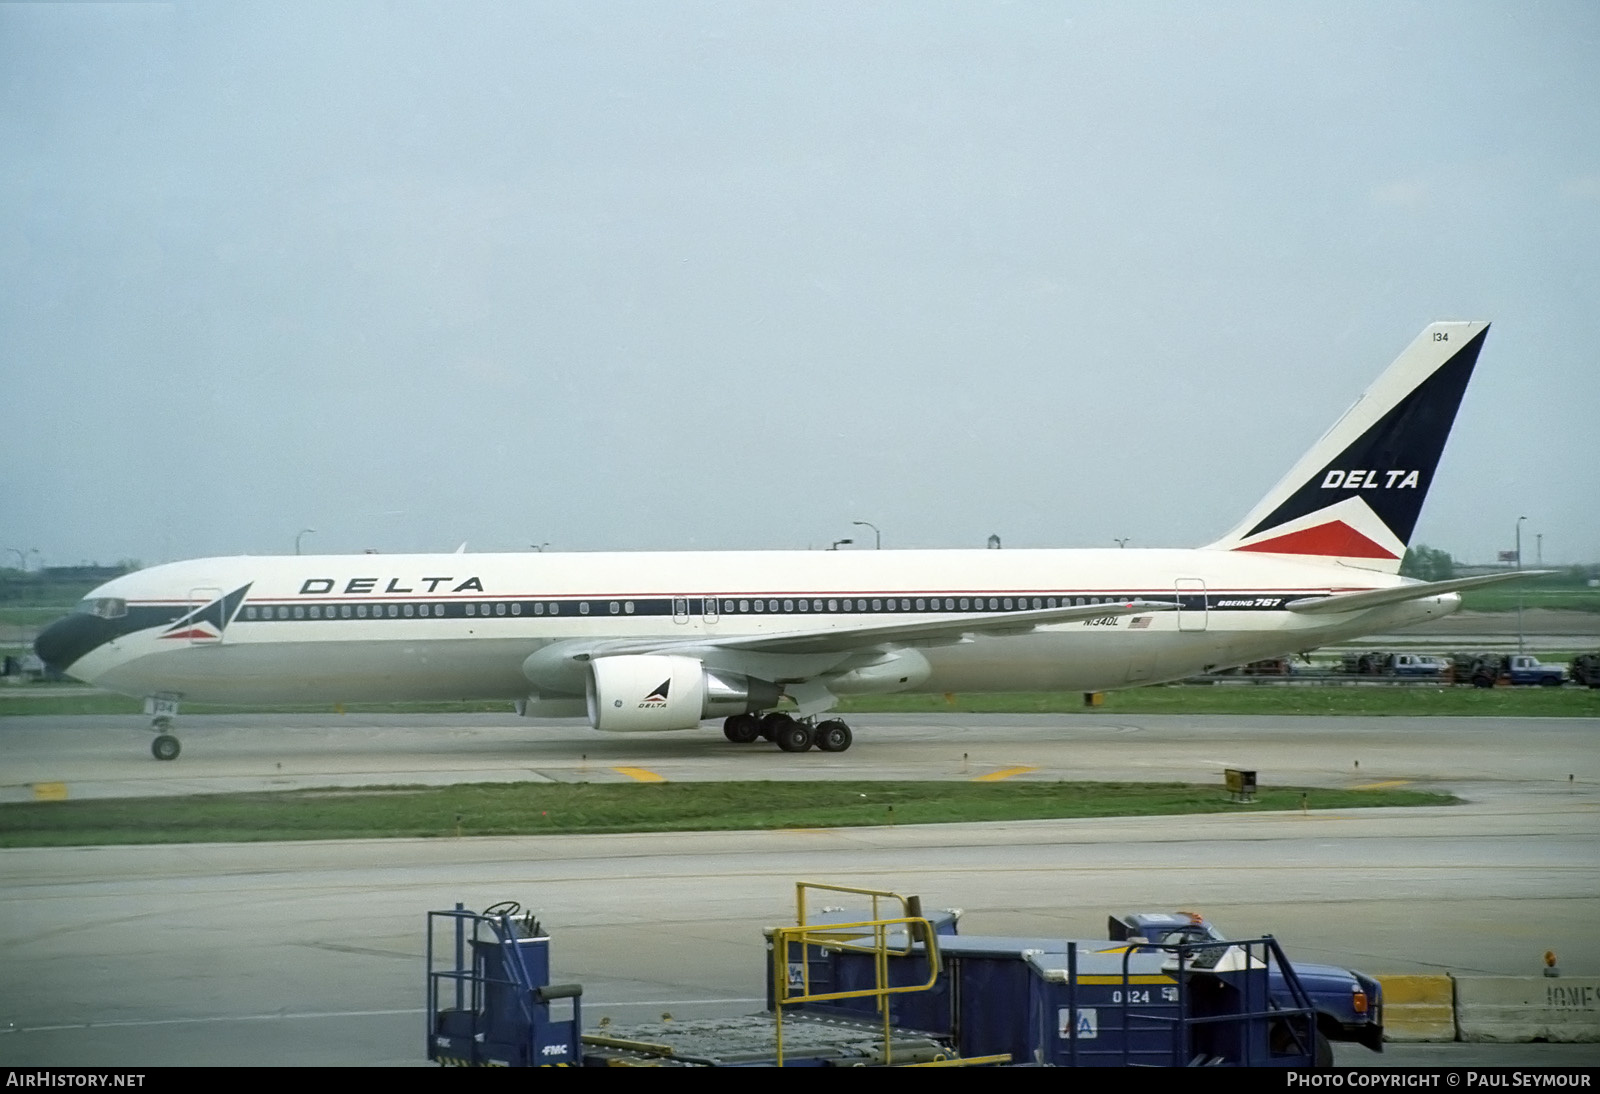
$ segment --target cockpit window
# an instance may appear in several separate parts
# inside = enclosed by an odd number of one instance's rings
[[[76,610],[81,613],[89,614],[108,619],[121,618],[127,614],[127,604],[124,598],[88,598],[80,602]]]

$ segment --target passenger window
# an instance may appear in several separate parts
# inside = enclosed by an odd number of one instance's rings
[[[356,614],[358,618],[367,618],[368,612],[367,604],[361,604],[356,606]]]
[[[542,602],[535,602],[534,607],[534,613],[536,616],[544,614],[544,606]]]
[[[787,613],[794,611],[794,602],[791,600],[785,600],[783,603],[783,611]]]
[[[522,610],[520,602],[513,602],[510,607],[511,614],[514,616],[520,616]]]
[[[634,602],[630,600],[624,603],[624,610],[626,614],[633,614],[635,610]]]
[[[620,603],[616,601],[611,601],[609,604],[609,612],[613,615],[620,614]]]
[[[475,605],[469,603],[465,605],[465,614],[469,616],[475,616]]]
[[[970,606],[970,598],[961,598],[959,602],[960,610],[965,611],[969,610]]]
[[[349,619],[352,615],[351,606],[347,605],[341,605],[339,611],[340,617],[344,619]]]
[[[580,615],[585,615],[589,614],[589,602],[585,601],[578,603],[578,610]]]

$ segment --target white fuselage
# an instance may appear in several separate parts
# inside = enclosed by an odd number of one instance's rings
[[[152,623],[90,649],[69,666],[73,676],[130,695],[168,694],[191,702],[339,702],[444,699],[564,699],[583,692],[531,679],[523,664],[543,647],[568,639],[697,639],[922,620],[1136,597],[1184,605],[1178,610],[1050,625],[1013,635],[985,635],[913,646],[927,665],[896,680],[837,674],[832,691],[909,691],[1108,690],[1153,683],[1421,622],[1454,611],[1460,600],[1449,594],[1354,613],[1305,615],[1283,608],[1292,599],[1406,584],[1387,574],[1281,556],[1202,550],[974,550],[704,553],[360,555],[212,558],[159,566],[115,579],[90,596],[120,601]],[[188,611],[247,588],[220,627],[172,628]],[[828,672],[827,657],[811,657],[803,673]],[[761,676],[762,655],[750,655],[740,669]],[[777,656],[768,679],[788,672]]]

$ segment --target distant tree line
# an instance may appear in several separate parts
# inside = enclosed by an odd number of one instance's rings
[[[1428,581],[1438,581],[1449,580],[1456,576],[1456,562],[1446,550],[1432,548],[1423,544],[1408,548],[1400,567],[1401,575]]]
[[[1456,576],[1458,564],[1447,551],[1430,547],[1423,543],[1407,550],[1400,567],[1400,575],[1430,581],[1448,580]],[[1562,567],[1565,576],[1559,578],[1554,575],[1538,580],[1543,583],[1571,581],[1576,584],[1583,584],[1590,580],[1600,579],[1600,563],[1588,563]]]
[[[133,560],[124,560],[110,566],[95,564],[66,567],[51,567],[30,571],[13,568],[0,568],[0,603],[20,606],[29,605],[61,606],[74,603],[95,587],[113,578],[140,568],[140,564]]]

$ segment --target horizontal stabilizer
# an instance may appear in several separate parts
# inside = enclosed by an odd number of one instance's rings
[[[1421,582],[1393,588],[1333,594],[1290,601],[1285,607],[1291,611],[1304,614],[1324,614],[1364,610],[1474,588],[1559,572],[1548,570],[1527,570],[1476,576],[1435,582]]]

